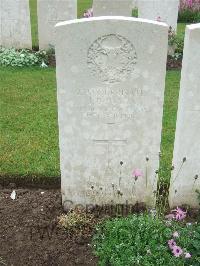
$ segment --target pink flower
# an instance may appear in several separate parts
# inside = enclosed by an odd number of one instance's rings
[[[156,20],[159,22],[161,22],[161,17],[159,15]]]
[[[142,171],[139,169],[135,169],[132,173],[132,175],[135,179],[136,180],[139,178],[137,177],[142,177],[143,175]]]
[[[185,253],[185,258],[191,258],[191,254],[189,253]]]
[[[84,15],[84,19],[85,18],[93,17],[93,9],[91,8],[89,9],[86,11],[85,10],[83,17]]]
[[[174,210],[171,211],[175,213],[174,216],[175,214],[175,219],[181,221],[179,220],[183,220],[186,216],[186,213],[188,212],[184,212],[181,208],[178,207]]]
[[[135,169],[132,174],[133,176],[138,177],[142,176],[143,174],[141,170],[139,169]]]
[[[172,239],[168,241],[168,245],[171,250],[172,248],[173,250],[174,246],[176,246],[176,241],[175,243],[174,239]]]
[[[187,3],[190,8],[191,8],[193,4],[193,0],[188,0]]]
[[[173,237],[178,238],[179,237],[179,233],[177,231],[173,233]]]
[[[175,257],[180,257],[178,256],[182,255],[183,251],[182,250],[179,246],[174,246],[172,249],[172,253],[173,253]]]

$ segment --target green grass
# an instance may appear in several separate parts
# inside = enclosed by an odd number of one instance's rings
[[[182,37],[180,36],[184,37],[185,33],[185,28],[187,24],[185,23],[178,23],[177,30],[178,36],[179,36]]]
[[[93,1],[91,0],[78,0],[77,3],[78,8],[77,13],[78,18],[79,18],[83,17],[84,11],[92,7],[92,5]]]
[[[0,68],[0,107],[1,111],[0,120],[1,137],[0,142],[0,176],[20,176],[22,179],[28,176],[30,180],[37,179],[43,179],[48,176],[48,183],[50,177],[59,177],[59,170],[58,136],[57,119],[56,92],[55,69],[51,68],[45,69],[36,68],[29,68],[19,69],[11,68]]]
[[[38,35],[37,16],[37,0],[28,0],[30,1],[31,19],[32,41],[33,43],[33,48],[37,48],[39,44],[38,43]],[[92,7],[92,0],[78,0],[77,4],[78,8],[77,13],[78,18],[84,17],[83,16],[83,14],[85,10]],[[184,23],[178,23],[178,26],[177,33],[179,36],[183,36],[185,31],[185,27],[187,25]],[[137,16],[137,12],[135,9],[133,12],[134,17],[135,16]]]
[[[167,72],[166,83],[165,96],[164,107],[163,118],[162,137],[161,150],[160,173],[160,179],[163,181],[168,183],[170,179],[171,164],[173,152],[173,145],[175,133],[176,120],[176,116],[178,104],[178,100],[180,81],[180,71],[169,71]]]
[[[14,68],[0,68],[0,99],[1,103],[0,124],[1,129],[0,150],[0,176],[14,176],[22,178],[25,177],[30,179],[48,181],[52,178],[60,176],[59,165],[58,134],[56,96],[56,87],[55,68],[41,69],[37,67],[20,69]],[[166,84],[163,125],[162,144],[161,175],[165,180],[169,180],[174,138],[175,127],[180,75],[180,71],[167,71]]]
[[[32,42],[32,43],[33,48],[38,48],[39,44],[38,39],[38,32],[37,15],[37,0],[29,0],[30,6],[31,23]]]

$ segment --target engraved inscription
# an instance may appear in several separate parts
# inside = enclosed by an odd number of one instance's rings
[[[126,38],[116,34],[110,34],[97,38],[99,39],[95,40],[89,48],[88,53],[87,63],[90,70],[92,74],[99,78],[103,82],[108,84],[117,83],[126,80],[129,76],[133,72],[135,68],[135,64],[137,63],[137,56],[135,48],[133,44]]]
[[[80,88],[76,90],[76,95],[81,99],[76,101],[79,103],[76,109],[80,114],[81,112],[84,117],[98,119],[106,119],[110,121],[134,120],[136,119],[138,113],[144,112],[148,112],[147,108],[141,104],[141,99],[144,97],[143,92],[140,88],[134,87],[136,88],[121,88],[101,87],[97,87],[95,88],[90,88],[84,89]],[[86,101],[81,103],[82,96],[87,96]]]

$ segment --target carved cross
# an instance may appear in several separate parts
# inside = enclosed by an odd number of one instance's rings
[[[98,145],[106,145],[107,147],[107,167],[110,168],[112,167],[110,167],[111,157],[110,159],[111,152],[111,148],[113,145],[117,145],[117,146],[121,145],[125,145],[127,144],[127,140],[125,139],[123,140],[119,139],[94,139],[93,142]]]

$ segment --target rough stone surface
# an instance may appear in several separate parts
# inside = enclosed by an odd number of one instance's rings
[[[169,201],[170,201],[170,206],[179,206],[183,204],[187,204],[193,207],[198,207],[197,194],[195,190],[200,188],[200,165],[199,161],[200,153],[200,140],[199,136],[200,118],[200,95],[199,91],[200,87],[200,24],[187,26],[186,31],[184,53],[179,100],[176,130],[174,152],[173,160],[174,168],[172,172]]]
[[[167,23],[170,26],[176,31],[177,27],[178,12],[179,0],[139,0],[138,3],[138,17],[141,18],[160,21]]]
[[[55,45],[55,25],[59,22],[65,21],[78,18],[77,17],[77,0],[38,0],[38,6],[37,4],[38,14],[38,23],[39,41],[39,45],[40,49],[46,49],[50,48]]]
[[[4,47],[11,48],[9,47],[20,48],[32,48],[31,27],[30,23],[30,19],[29,0],[0,0],[0,45]]]
[[[138,1],[140,0],[132,0],[132,7],[133,9],[138,8]]]
[[[168,28],[166,24],[131,18],[119,17],[99,17],[97,18],[83,19],[57,24],[56,29],[57,86],[58,90],[59,134],[60,146],[60,160],[61,166],[63,203],[76,204],[82,204],[125,203],[145,202],[152,207],[155,202],[155,192],[157,181],[156,171],[159,166],[159,157],[161,134],[163,102],[165,82]],[[132,171],[138,168],[143,174],[136,180],[132,175]]]
[[[93,12],[94,16],[130,16],[132,15],[133,1],[131,0],[93,0]]]

